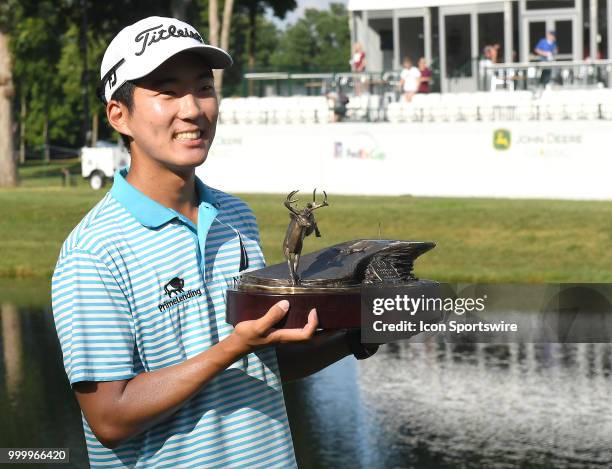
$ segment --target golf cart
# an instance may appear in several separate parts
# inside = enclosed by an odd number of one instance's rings
[[[89,179],[90,185],[94,190],[98,190],[105,186],[106,179],[111,179],[117,169],[129,165],[130,160],[130,156],[124,145],[103,141],[98,141],[95,147],[82,147],[81,153],[82,177]]]

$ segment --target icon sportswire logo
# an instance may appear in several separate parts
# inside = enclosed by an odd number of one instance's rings
[[[183,278],[175,277],[163,286],[164,293],[171,299],[158,305],[158,309],[162,311],[187,300],[202,295],[201,290],[197,289],[189,290],[185,292],[184,287],[185,283]]]

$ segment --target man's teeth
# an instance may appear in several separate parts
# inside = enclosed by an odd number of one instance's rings
[[[182,132],[175,134],[175,139],[180,139],[184,140],[195,139],[199,138],[201,131],[197,130],[199,131],[183,132]]]

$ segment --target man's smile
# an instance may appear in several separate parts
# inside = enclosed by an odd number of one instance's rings
[[[176,140],[195,140],[199,139],[202,135],[203,134],[201,130],[200,129],[197,129],[193,130],[177,132],[176,132],[173,137]]]

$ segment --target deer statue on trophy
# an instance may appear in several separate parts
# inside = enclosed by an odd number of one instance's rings
[[[313,201],[308,203],[301,211],[297,211],[292,205],[299,200],[291,198],[299,192],[297,190],[290,192],[284,203],[285,207],[290,211],[290,221],[283,244],[283,252],[287,261],[292,285],[296,285],[300,282],[297,272],[299,260],[303,246],[303,239],[314,232],[317,237],[321,237],[313,212],[314,210],[328,205],[326,192],[324,190],[324,199],[322,203],[316,204],[316,188],[313,192]]]

